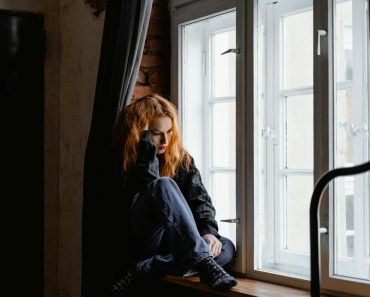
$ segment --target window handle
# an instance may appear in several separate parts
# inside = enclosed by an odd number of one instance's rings
[[[322,234],[328,234],[328,229],[326,227],[322,227],[320,228],[319,229],[319,233]]]
[[[321,37],[327,36],[327,31],[322,29],[318,29],[320,30],[317,30],[317,55],[319,56],[321,53]]]
[[[232,53],[239,54],[240,53],[240,49],[238,48],[236,49],[229,49],[222,53],[220,54],[223,55],[228,53]]]
[[[236,218],[232,219],[223,219],[222,221],[222,219],[219,221],[229,223],[234,223],[238,224],[240,223],[240,219],[239,218]]]

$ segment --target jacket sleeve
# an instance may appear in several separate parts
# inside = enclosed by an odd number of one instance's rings
[[[145,130],[141,136],[138,144],[137,151],[137,161],[135,165],[130,169],[129,174],[127,178],[126,185],[127,185],[126,189],[127,193],[130,198],[135,194],[144,190],[148,183],[158,178],[159,178],[159,162],[156,156],[156,147],[151,141],[151,134],[149,130]]]
[[[182,191],[187,201],[195,219],[197,226],[201,236],[208,234],[212,234],[219,238],[218,227],[215,217],[216,212],[211,200],[211,198],[202,182],[200,173],[193,163],[193,167],[190,172],[184,173],[183,180]]]

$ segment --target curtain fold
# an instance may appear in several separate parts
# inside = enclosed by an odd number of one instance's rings
[[[83,188],[82,225],[82,274],[81,297],[97,297],[108,296],[108,291],[112,282],[123,272],[129,251],[124,227],[127,226],[125,212],[126,206],[122,197],[119,165],[114,155],[113,136],[114,125],[118,114],[122,108],[130,103],[138,74],[151,12],[153,0],[108,0],[107,4],[98,73],[91,124],[85,155]]]

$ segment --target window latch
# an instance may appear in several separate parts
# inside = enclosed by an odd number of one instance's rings
[[[317,30],[317,54],[318,56],[321,55],[321,37],[327,36],[327,31],[322,29],[318,29],[320,30]]]
[[[328,234],[328,229],[324,227],[320,227],[322,228],[319,228],[319,233],[322,234]]]
[[[240,223],[240,219],[239,218],[236,218],[232,219],[223,219],[222,221],[222,219],[219,221],[229,223],[234,223],[238,224]]]
[[[222,53],[220,54],[223,55],[228,53],[232,53],[239,54],[240,53],[240,49],[238,48],[236,49],[229,49]]]

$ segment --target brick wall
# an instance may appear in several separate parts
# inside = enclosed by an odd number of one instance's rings
[[[147,36],[146,40],[138,78],[134,92],[133,100],[154,92],[168,98],[170,97],[170,17],[168,9],[168,0],[154,0],[151,15]]]

